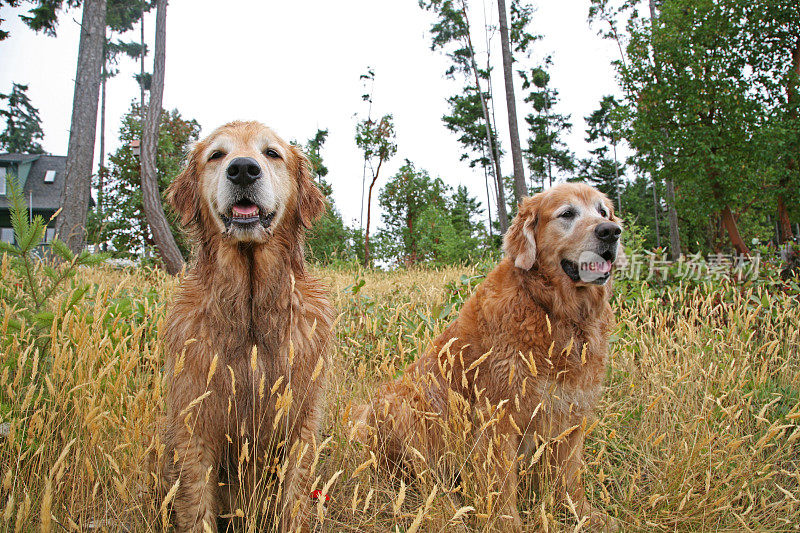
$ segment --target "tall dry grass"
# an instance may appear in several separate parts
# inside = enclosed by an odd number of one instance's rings
[[[792,296],[759,293],[759,289],[693,287],[631,293],[615,302],[619,324],[612,341],[612,358],[596,424],[588,424],[586,486],[590,502],[617,518],[625,531],[703,531],[796,530],[800,521],[800,365],[799,340],[800,308]],[[77,310],[55,318],[53,330],[37,334],[31,326],[16,332],[0,322],[0,417],[11,426],[0,444],[0,525],[7,531],[160,531],[161,507],[153,496],[154,481],[148,467],[156,420],[163,412],[163,354],[157,335],[176,282],[152,271],[121,272],[97,268],[79,274],[93,289]],[[394,479],[378,468],[369,451],[353,440],[348,421],[353,403],[366,399],[377,381],[396,376],[453,317],[458,301],[474,287],[473,270],[455,269],[385,272],[319,271],[328,284],[339,313],[325,427],[314,455],[316,487],[332,496],[327,508],[314,508],[318,528],[325,531],[420,531],[481,530],[488,524],[501,528],[480,478],[467,465],[459,488],[427,470],[417,479]],[[527,525],[538,530],[569,531],[582,528],[570,512],[532,484],[536,463],[524,462],[519,509]],[[470,445],[461,426],[451,424],[447,431],[456,456]],[[258,508],[242,505],[243,530],[256,530]]]

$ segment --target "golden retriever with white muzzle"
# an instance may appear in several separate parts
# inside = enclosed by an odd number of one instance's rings
[[[174,490],[173,517],[178,532],[216,531],[218,516],[248,512],[247,525],[277,520],[281,531],[308,529],[309,469],[313,458],[324,396],[333,310],[319,281],[306,273],[303,246],[304,232],[324,210],[324,198],[312,180],[305,155],[257,122],[234,122],[221,127],[194,147],[184,171],[169,187],[168,199],[196,243],[194,264],[182,281],[168,314],[165,335],[166,350],[167,414],[162,435],[161,476],[164,491]],[[274,497],[281,484],[282,502]]]
[[[444,440],[455,408],[466,405],[467,427],[471,425],[474,445],[472,459],[484,466],[486,516],[494,517],[488,528],[520,530],[523,525],[517,506],[517,493],[519,458],[527,465],[530,459],[564,502],[572,502],[576,513],[598,526],[606,524],[606,516],[592,509],[586,498],[580,478],[584,432],[602,392],[613,315],[609,304],[611,271],[618,254],[621,229],[608,199],[595,189],[583,184],[562,184],[524,200],[504,240],[505,259],[493,270],[464,305],[457,319],[436,339],[430,350],[406,368],[403,377],[383,385],[370,403],[355,410],[360,437],[391,465],[410,465],[422,459],[422,469],[433,468],[453,480],[464,466],[448,464],[453,457]]]

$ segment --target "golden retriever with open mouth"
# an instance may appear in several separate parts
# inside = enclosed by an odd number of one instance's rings
[[[497,491],[499,498],[488,497],[488,514],[501,519],[486,526],[503,530],[523,528],[516,500],[519,458],[544,458],[545,468],[538,468],[564,502],[572,502],[575,512],[596,526],[607,525],[607,518],[589,506],[580,478],[584,432],[601,395],[613,317],[609,303],[611,270],[618,254],[621,229],[609,199],[592,187],[581,184],[562,184],[524,200],[504,240],[505,259],[493,270],[464,305],[457,319],[439,336],[428,351],[405,369],[404,376],[379,388],[372,402],[353,411],[361,440],[371,444],[389,465],[413,464],[422,457],[422,469],[433,468],[453,480],[460,465],[449,465],[443,436],[456,406],[464,405],[473,421],[474,457],[483,462],[488,478],[486,494]]]
[[[216,531],[219,514],[234,516],[245,511],[260,513],[259,517],[247,516],[248,524],[277,522],[281,531],[309,529],[309,471],[315,448],[324,396],[333,310],[319,281],[306,272],[303,248],[305,230],[322,214],[326,202],[311,178],[304,154],[258,122],[234,122],[221,127],[194,147],[185,169],[168,188],[168,199],[196,243],[194,264],[182,281],[168,314],[165,335],[166,351],[167,414],[162,435],[161,476],[163,491],[173,491],[173,519],[178,532]],[[279,483],[282,502],[275,497]]]

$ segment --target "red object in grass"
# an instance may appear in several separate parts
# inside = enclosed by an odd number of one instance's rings
[[[310,496],[312,497],[310,498],[314,500],[318,500],[323,497],[324,497],[324,501],[326,502],[330,501],[330,496],[326,494],[324,495],[323,495],[321,490],[317,489],[312,492]]]

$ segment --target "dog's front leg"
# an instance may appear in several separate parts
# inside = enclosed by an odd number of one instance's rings
[[[283,493],[281,519],[281,532],[308,532],[310,525],[310,470],[316,453],[313,442],[318,430],[318,417],[311,413],[296,423],[294,429],[290,431],[291,437],[286,445],[290,452],[287,458],[288,464]]]
[[[478,465],[485,469],[486,488],[484,492],[487,496],[492,492],[497,493],[497,499],[488,511],[495,523],[495,527],[501,531],[522,531],[523,526],[517,505],[518,472],[517,457],[519,446],[519,439],[507,423],[500,422],[493,428],[487,428],[478,438],[476,448]]]
[[[176,531],[180,533],[188,532],[197,533],[208,531],[217,532],[218,500],[217,496],[218,484],[218,470],[221,458],[222,442],[220,438],[209,435],[202,431],[203,424],[199,423],[196,427],[189,431],[181,420],[174,448],[174,455],[166,459],[171,462],[172,479],[180,481],[173,504],[175,516]]]
[[[566,495],[568,494],[574,506],[574,510],[580,519],[587,517],[589,526],[594,530],[616,530],[616,522],[604,513],[593,508],[588,501],[585,495],[582,474],[584,467],[583,455],[584,433],[578,428],[555,446],[554,452],[551,457],[551,477],[557,481],[556,487],[560,497],[566,504]]]

